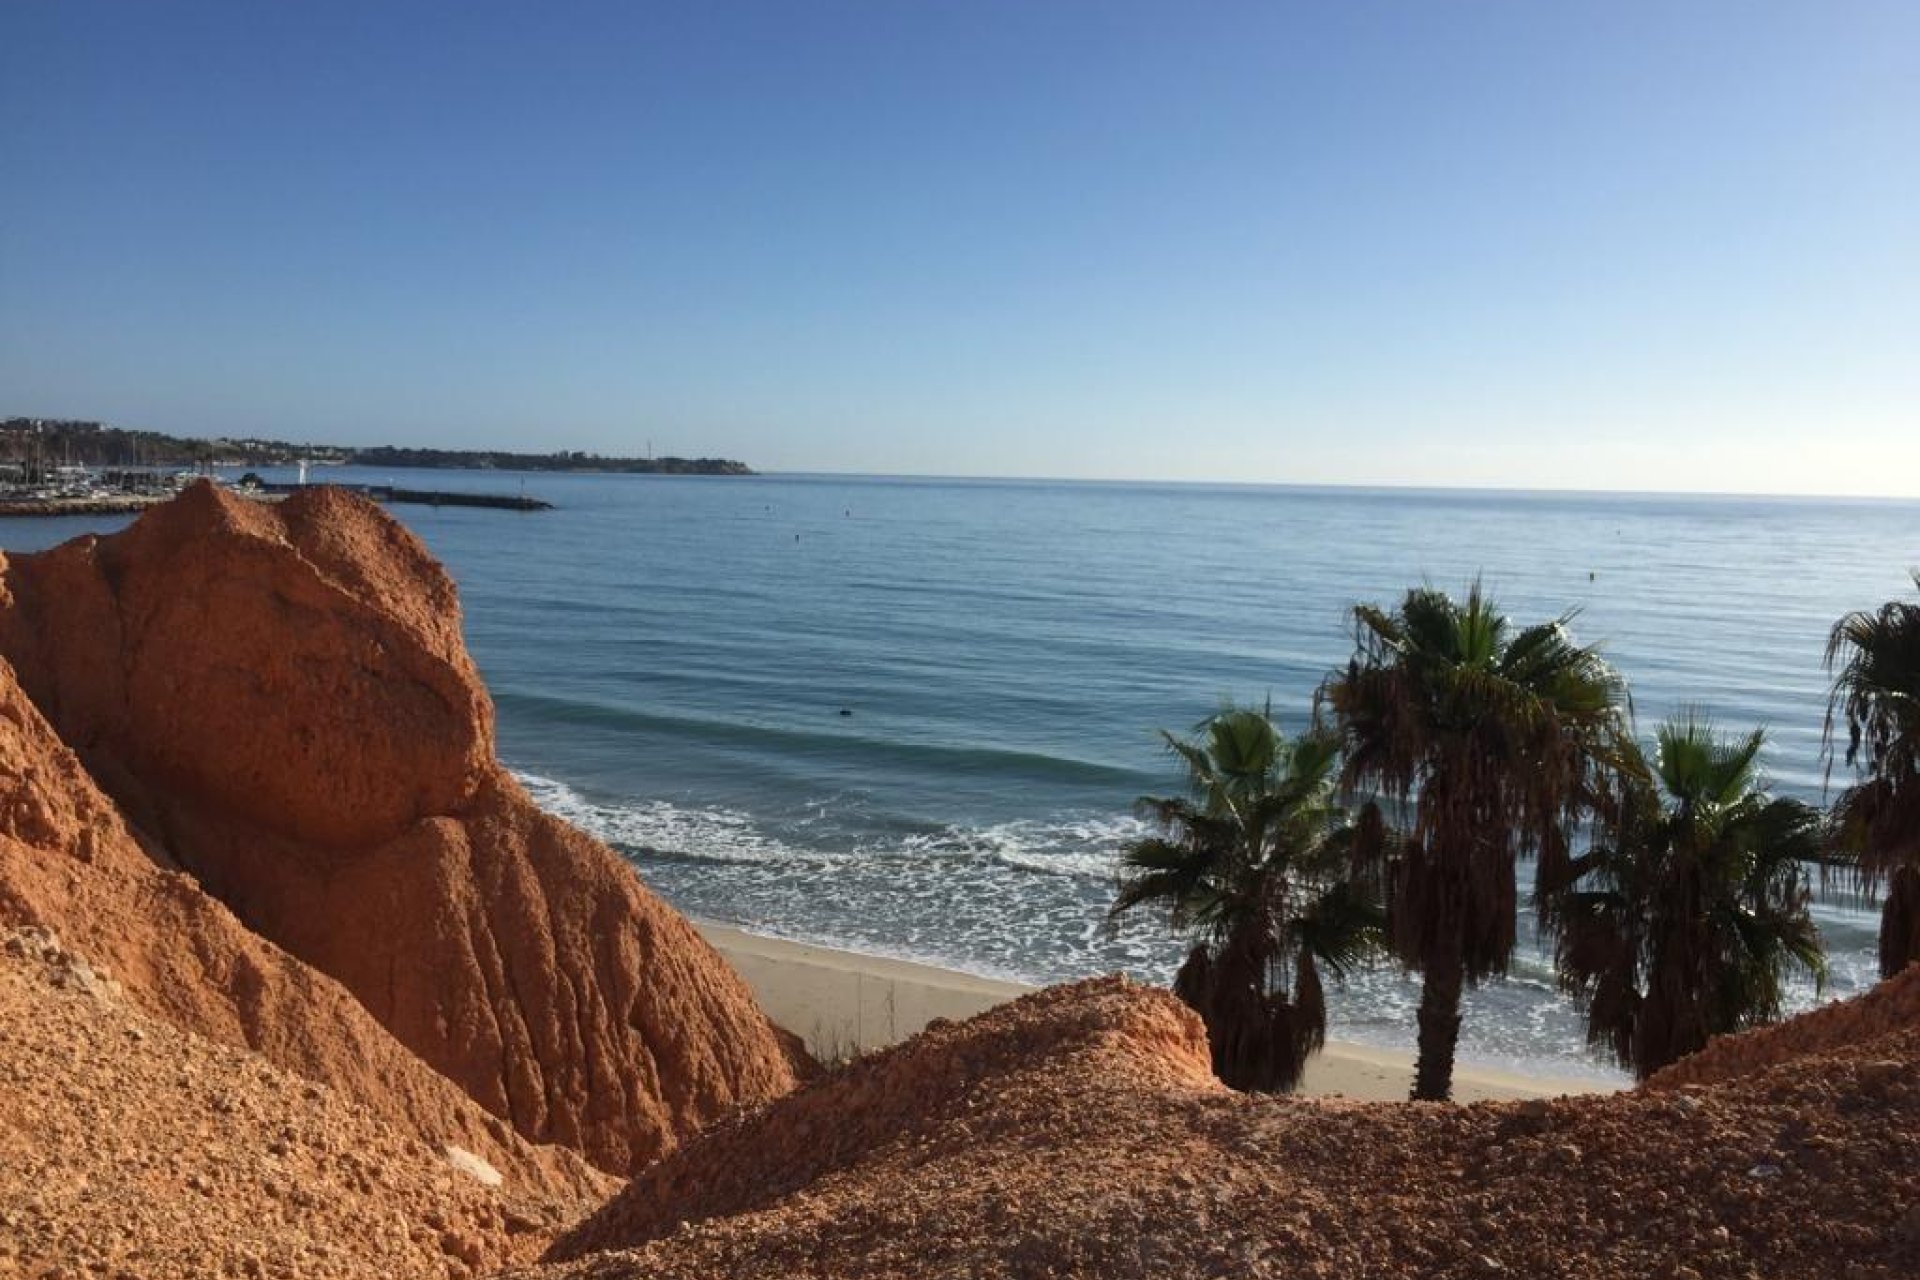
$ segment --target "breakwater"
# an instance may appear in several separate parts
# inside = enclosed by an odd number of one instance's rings
[[[126,493],[82,497],[0,496],[0,517],[47,517],[136,514],[167,500],[173,494]]]
[[[387,485],[360,485],[349,484],[336,486],[384,503],[471,507],[524,511],[551,510],[552,504],[543,500],[522,495],[491,494],[414,489]],[[267,483],[260,486],[262,492],[271,496],[287,496],[308,485]]]

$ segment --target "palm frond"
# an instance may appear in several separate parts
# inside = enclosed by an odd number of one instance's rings
[[[1345,880],[1330,884],[1296,921],[1294,930],[1304,951],[1321,961],[1339,980],[1379,956],[1385,947],[1385,913],[1377,900],[1367,896],[1361,887]]]
[[[1778,1017],[1786,974],[1802,970],[1820,981],[1825,973],[1821,939],[1811,916],[1803,860],[1819,852],[1820,815],[1796,800],[1768,797],[1757,765],[1766,739],[1762,730],[1731,737],[1718,734],[1704,713],[1688,709],[1658,728],[1652,782],[1633,789],[1586,856],[1569,864],[1570,874],[1541,918],[1555,942],[1560,985],[1581,1003],[1590,1042],[1605,1047],[1643,1078],[1675,1058],[1703,1046],[1707,1038]]]
[[[1828,851],[1854,871],[1856,885],[1863,893],[1886,883],[1901,883],[1901,893],[1889,892],[1883,905],[1880,948],[1882,976],[1890,976],[1920,956],[1920,930],[1913,927],[1905,884],[1920,881],[1920,602],[1894,600],[1874,610],[1850,612],[1834,624],[1824,656],[1833,679],[1822,743],[1830,783],[1836,758],[1836,726],[1845,725],[1844,761],[1858,779],[1835,799]],[[1912,577],[1920,588],[1920,569]]]
[[[1380,911],[1364,885],[1344,883],[1350,855],[1352,818],[1336,796],[1339,739],[1315,730],[1289,741],[1274,725],[1270,712],[1228,706],[1199,725],[1190,739],[1163,735],[1188,775],[1185,797],[1142,797],[1137,808],[1155,831],[1128,846],[1120,860],[1109,928],[1128,912],[1153,905],[1164,909],[1169,927],[1193,945],[1174,982],[1175,992],[1206,1021],[1216,1073],[1237,1088],[1286,1089],[1296,1083],[1306,1056],[1324,1040],[1325,1010],[1318,970],[1322,962],[1339,975],[1365,959]]]

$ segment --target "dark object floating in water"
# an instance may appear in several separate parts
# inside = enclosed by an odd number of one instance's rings
[[[851,717],[853,713],[849,708],[841,708],[838,714],[843,717]]]

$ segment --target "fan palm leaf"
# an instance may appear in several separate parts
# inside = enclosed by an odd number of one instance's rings
[[[1829,776],[1835,760],[1836,725],[1845,725],[1844,762],[1859,778],[1834,801],[1828,851],[1850,868],[1863,890],[1886,887],[1880,939],[1881,976],[1891,976],[1920,956],[1920,603],[1893,600],[1873,611],[1855,611],[1838,620],[1829,637],[1825,660],[1834,677],[1825,730]]]
[[[1414,588],[1392,611],[1370,603],[1353,609],[1355,651],[1346,668],[1325,680],[1317,700],[1343,747],[1342,791],[1350,797],[1372,792],[1394,809],[1402,829],[1398,840],[1362,839],[1358,845],[1375,859],[1372,873],[1384,887],[1391,947],[1404,964],[1423,973],[1416,1098],[1449,1097],[1462,989],[1505,971],[1515,944],[1518,897],[1515,864],[1520,855],[1537,854],[1539,884],[1559,884],[1567,875],[1571,831],[1585,816],[1612,806],[1634,758],[1621,748],[1631,710],[1620,678],[1596,651],[1573,642],[1569,615],[1517,630],[1476,582],[1461,601],[1431,587]]]
[[[1821,982],[1825,972],[1823,945],[1810,913],[1806,863],[1819,852],[1820,817],[1800,802],[1768,797],[1759,768],[1764,732],[1724,738],[1700,713],[1686,712],[1660,727],[1644,784],[1635,787],[1590,853],[1569,863],[1569,881],[1543,905],[1561,986],[1581,1004],[1590,1043],[1604,1048],[1640,1078],[1705,1045],[1707,1038],[1778,1018],[1788,976],[1800,971]]]
[[[1123,851],[1111,921],[1139,908],[1161,907],[1171,930],[1192,944],[1172,983],[1175,994],[1198,1012],[1207,1026],[1214,1071],[1232,1088],[1284,1092],[1296,1087],[1309,1056],[1324,1044],[1326,1009],[1321,970],[1342,977],[1378,947],[1381,915],[1362,887],[1345,882],[1352,861],[1353,823],[1334,793],[1339,744],[1323,734],[1287,740],[1266,713],[1229,707],[1200,725],[1193,739],[1162,735],[1189,775],[1186,797],[1143,797],[1139,811],[1155,830]]]

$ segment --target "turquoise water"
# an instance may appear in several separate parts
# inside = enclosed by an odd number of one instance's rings
[[[1767,724],[1774,739],[1767,763],[1779,790],[1817,801],[1822,790],[1823,640],[1837,615],[1912,591],[1906,566],[1920,562],[1920,503],[789,477],[722,479],[341,471],[339,479],[537,494],[558,507],[544,514],[396,507],[461,584],[469,642],[498,704],[501,753],[544,805],[609,840],[682,909],[787,936],[1041,981],[1120,969],[1164,980],[1180,950],[1147,919],[1115,935],[1102,927],[1117,848],[1138,830],[1131,801],[1181,782],[1155,731],[1187,728],[1226,700],[1270,701],[1283,724],[1301,726],[1320,677],[1350,651],[1346,611],[1356,600],[1390,601],[1419,580],[1459,590],[1477,573],[1516,620],[1578,608],[1577,635],[1600,642],[1631,682],[1642,728],[1684,703],[1704,705],[1727,727]],[[1538,954],[1529,953],[1509,980],[1474,993],[1463,1040],[1464,1059],[1543,1071],[1600,1073]],[[1363,975],[1332,997],[1336,1036],[1410,1046],[1416,988],[1390,971]],[[1838,900],[1820,907],[1835,966],[1827,995],[1848,993],[1871,976],[1872,917]],[[8,548],[42,545],[77,531],[70,523],[13,521],[0,530]]]

